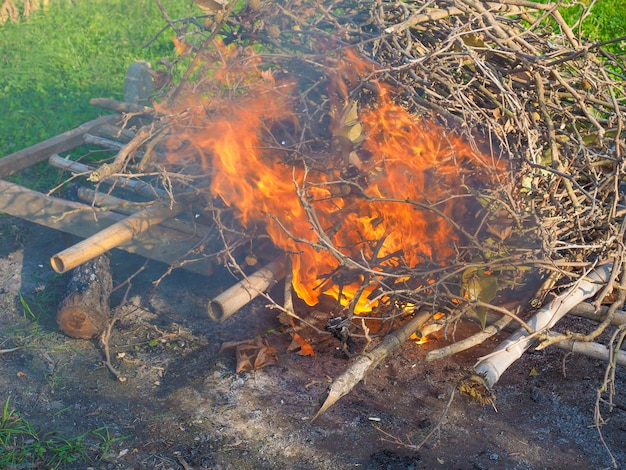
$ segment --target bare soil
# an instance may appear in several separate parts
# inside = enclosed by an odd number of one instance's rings
[[[596,393],[605,372],[604,363],[555,349],[529,353],[512,367],[496,386],[496,409],[472,404],[456,394],[440,426],[419,450],[415,447],[438,425],[458,379],[479,357],[497,346],[497,339],[465,354],[430,364],[423,359],[427,351],[445,344],[441,334],[421,346],[408,342],[316,422],[310,421],[329,382],[350,364],[333,339],[320,343],[313,358],[285,352],[290,341],[264,299],[256,300],[223,324],[213,323],[206,314],[207,301],[234,281],[225,271],[207,279],[182,271],[173,272],[155,291],[153,283],[167,267],[154,262],[132,280],[125,319],[116,326],[111,342],[113,362],[127,380],[118,382],[102,364],[103,354],[97,341],[70,340],[58,332],[53,316],[67,279],[52,272],[48,259],[67,245],[62,234],[3,215],[0,219],[0,350],[23,345],[22,349],[0,355],[0,401],[10,397],[10,406],[42,433],[56,432],[67,437],[104,427],[115,440],[108,453],[67,468],[122,469],[481,469],[608,468],[613,464],[593,424]],[[233,351],[218,353],[223,342],[241,340],[261,335],[280,353],[278,365],[237,375]],[[607,423],[601,431],[620,468],[626,468],[626,373],[619,369],[616,384],[618,407],[610,414],[603,408]],[[112,258],[114,283],[122,283],[146,261],[116,250]],[[123,301],[124,287],[114,293],[113,307]]]

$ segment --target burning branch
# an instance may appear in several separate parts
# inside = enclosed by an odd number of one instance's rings
[[[175,29],[178,58],[167,65],[169,77],[183,66],[182,79],[156,99],[152,108],[98,101],[144,123],[130,141],[117,148],[113,161],[88,170],[92,182],[141,176],[154,191],[177,201],[181,194],[195,194],[194,215],[213,222],[222,245],[202,248],[231,268],[256,249],[269,247],[268,265],[210,303],[209,316],[223,320],[282,277],[287,263],[289,284],[284,289],[312,307],[324,296],[334,299],[349,332],[360,328],[369,342],[369,321],[389,322],[425,307],[442,312],[442,318],[423,327],[422,334],[460,322],[473,311],[485,330],[429,355],[428,360],[478,345],[514,322],[525,327],[507,340],[505,349],[478,363],[476,381],[489,390],[506,368],[575,304],[596,293],[603,283],[613,288],[620,270],[594,263],[622,251],[626,205],[623,200],[624,102],[621,79],[626,72],[622,59],[605,48],[614,44],[587,44],[563,20],[556,5],[514,0],[499,2],[372,2],[330,1],[281,4],[272,1],[254,8],[235,2],[211,11],[212,22],[179,21],[166,17],[169,27]],[[333,385],[317,417],[347,392],[426,320],[419,314],[368,354],[359,358]],[[550,278],[550,285],[536,295],[541,300],[565,277],[575,280],[573,286],[529,320],[524,301],[516,308],[503,308],[511,291],[530,290],[531,278]],[[286,309],[294,320],[306,322],[306,307],[296,315],[287,298]],[[178,213],[179,207],[158,212],[156,222]],[[71,261],[53,258],[60,271]],[[624,307],[621,295],[608,313]],[[105,250],[116,244],[100,239]],[[141,232],[132,228],[125,237]],[[550,25],[564,33],[556,36]],[[610,327],[611,317],[600,326]]]

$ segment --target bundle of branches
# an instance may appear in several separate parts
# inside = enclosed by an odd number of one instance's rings
[[[220,228],[227,260],[236,267],[240,250],[267,238],[290,258],[292,288],[303,301],[314,306],[323,295],[333,297],[343,310],[331,326],[346,339],[360,327],[367,338],[369,330],[361,319],[381,318],[384,323],[420,312],[421,335],[449,325],[466,315],[497,326],[469,344],[475,344],[513,320],[535,336],[555,323],[527,323],[517,315],[541,303],[551,289],[585,290],[579,301],[604,288],[597,305],[615,290],[608,318],[593,333],[573,335],[587,340],[597,337],[611,321],[611,314],[623,305],[626,283],[623,240],[626,208],[622,197],[625,58],[607,50],[608,43],[590,43],[580,36],[579,25],[567,26],[556,5],[514,0],[500,2],[384,1],[262,2],[251,0],[245,5],[198,0],[206,15],[167,23],[176,32],[177,62],[155,73],[165,85],[155,105],[154,120],[111,165],[92,174],[94,181],[120,170],[134,151],[143,146],[143,158],[131,172],[157,168],[169,190],[202,192],[207,210]],[[510,307],[511,291],[533,291],[535,299],[518,299]]]

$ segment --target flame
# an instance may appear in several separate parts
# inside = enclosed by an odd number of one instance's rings
[[[455,246],[460,243],[460,235],[449,220],[464,208],[462,184],[471,168],[498,168],[488,158],[473,151],[468,144],[433,123],[420,120],[393,102],[386,87],[378,85],[376,103],[361,111],[358,116],[363,135],[357,151],[349,156],[364,178],[359,187],[346,190],[339,167],[322,171],[284,163],[284,148],[269,138],[272,123],[288,123],[297,135],[298,124],[293,106],[294,84],[274,77],[268,70],[261,70],[258,56],[218,44],[218,55],[207,58],[201,72],[211,84],[209,88],[192,87],[178,98],[175,106],[162,107],[161,111],[179,115],[179,119],[172,120],[168,160],[179,163],[197,158],[210,178],[210,193],[238,211],[241,223],[246,229],[262,225],[275,244],[291,257],[293,287],[297,295],[309,305],[315,305],[322,294],[331,295],[345,305],[355,301],[355,312],[367,312],[376,305],[367,299],[377,285],[376,273],[386,266],[414,267],[427,261],[441,263],[455,256]],[[349,51],[337,64],[329,85],[331,132],[334,136],[349,103],[350,88],[373,69],[372,64]],[[376,262],[369,275],[359,273],[341,283],[330,276],[342,263],[350,267],[349,260]]]

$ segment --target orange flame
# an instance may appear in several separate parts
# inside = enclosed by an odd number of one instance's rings
[[[294,291],[309,305],[315,305],[322,293],[333,296],[344,305],[355,300],[357,313],[372,309],[367,297],[376,287],[376,273],[381,267],[372,269],[371,279],[365,279],[362,273],[342,286],[327,277],[348,259],[359,261],[384,260],[377,265],[414,267],[426,261],[443,262],[453,256],[460,237],[449,220],[455,210],[463,211],[463,199],[453,199],[464,194],[461,186],[470,167],[497,167],[486,157],[475,153],[465,142],[432,123],[421,121],[393,102],[386,88],[379,86],[377,104],[360,112],[358,118],[363,127],[364,139],[357,154],[366,155],[354,162],[365,177],[354,194],[337,191],[341,176],[339,167],[319,171],[284,163],[283,150],[267,138],[269,125],[278,122],[289,122],[297,134],[297,121],[292,106],[293,84],[277,81],[271,73],[259,70],[259,57],[220,45],[220,58],[206,65],[202,71],[211,82],[211,90],[192,88],[167,112],[178,113],[179,119],[173,121],[168,160],[175,162],[199,158],[204,170],[211,175],[210,189],[213,196],[238,209],[242,225],[247,228],[262,224],[276,246],[289,254],[292,263]],[[338,112],[349,97],[349,85],[373,70],[371,63],[349,52],[330,81],[329,96],[334,100],[331,111],[331,127],[338,127]],[[186,148],[182,141],[192,144]],[[354,300],[360,288],[360,297]]]

